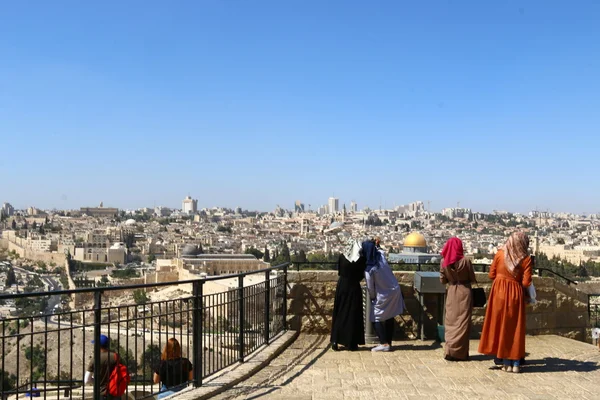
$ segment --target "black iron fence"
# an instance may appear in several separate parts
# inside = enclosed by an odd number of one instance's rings
[[[181,355],[193,364],[193,378],[179,386],[201,386],[203,379],[245,359],[251,353],[269,342],[277,335],[286,330],[286,292],[288,263],[262,270],[232,275],[207,277],[203,279],[173,282],[7,295],[0,295],[0,303],[15,307],[15,315],[0,321],[2,358],[0,362],[0,389],[3,400],[26,396],[50,398],[99,398],[101,379],[94,379],[92,384],[84,385],[83,378],[88,370],[99,376],[101,349],[90,341],[98,343],[102,334],[110,338],[110,350],[119,353],[121,362],[127,366],[132,379],[127,392],[136,398],[152,397],[161,391],[160,385],[153,383],[153,376],[161,360],[161,354],[169,339],[176,339],[181,348]]]
[[[600,328],[600,294],[588,294],[588,309],[590,325],[593,328]]]
[[[414,271],[435,272],[440,270],[440,263],[415,263],[393,262],[388,262],[393,271],[404,271],[409,272]],[[338,262],[319,262],[292,262],[292,268],[297,271],[306,270],[332,270],[337,269]],[[544,276],[544,275],[563,280],[567,285],[577,285],[577,281],[568,278],[548,268],[539,268],[535,266],[535,257],[532,255],[533,265],[533,271],[540,277]],[[489,272],[490,264],[472,263],[475,271],[485,273]]]
[[[415,263],[393,262],[388,262],[393,271],[404,271],[408,272],[415,271],[434,272],[440,270],[440,263]],[[338,262],[322,262],[318,261],[316,262],[292,262],[291,268],[297,271],[306,270],[332,270],[337,269]],[[473,266],[476,272],[489,272],[489,264],[472,263]]]

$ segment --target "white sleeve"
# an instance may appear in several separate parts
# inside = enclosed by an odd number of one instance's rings
[[[84,381],[84,385],[86,385],[93,381],[92,374],[92,372],[87,371],[85,372]]]

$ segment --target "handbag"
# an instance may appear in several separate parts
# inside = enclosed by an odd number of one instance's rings
[[[479,308],[484,307],[485,307],[487,300],[486,295],[484,289],[480,287],[475,287],[477,288],[471,288],[473,301],[473,307]]]
[[[537,302],[536,299],[537,296],[534,284],[533,285],[533,281],[530,286],[524,288],[525,302],[527,304],[534,304]]]

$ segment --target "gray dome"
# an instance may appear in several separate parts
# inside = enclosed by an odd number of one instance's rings
[[[200,249],[197,245],[191,244],[187,244],[182,248],[181,253],[181,255],[184,256],[188,256],[188,257],[192,256],[194,257],[201,253]]]

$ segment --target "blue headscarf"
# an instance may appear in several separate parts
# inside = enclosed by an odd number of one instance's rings
[[[362,252],[366,260],[366,266],[365,271],[370,273],[379,268],[380,266],[379,258],[381,255],[376,245],[373,241],[368,240],[362,243]]]

